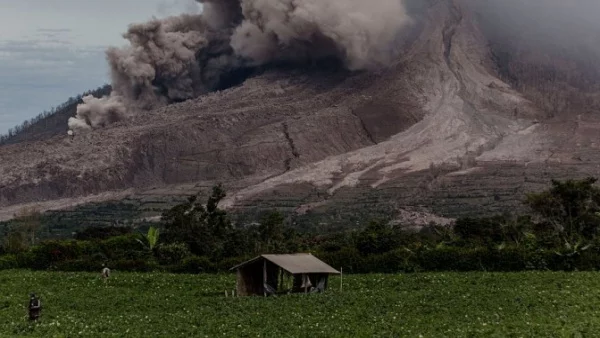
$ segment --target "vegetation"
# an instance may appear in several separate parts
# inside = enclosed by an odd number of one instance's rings
[[[66,336],[191,337],[303,337],[307,336],[358,337],[422,336],[427,337],[504,337],[529,336],[552,337],[580,337],[591,336],[600,331],[600,281],[595,273],[528,272],[524,273],[440,273],[379,275],[375,274],[344,276],[344,289],[339,292],[339,278],[332,278],[327,293],[267,298],[257,297],[225,298],[224,291],[234,289],[235,279],[234,275],[176,275],[160,273],[127,273],[114,271],[105,286],[98,274],[78,273],[13,271],[0,271],[3,292],[0,299],[0,335],[50,337]],[[25,309],[29,292],[36,292],[42,299],[42,316],[38,323],[27,322]]]
[[[288,219],[277,211],[263,214],[255,224],[237,225],[231,222],[226,212],[217,206],[226,195],[221,185],[216,187],[203,203],[197,195],[163,213],[161,227],[152,227],[145,233],[127,226],[91,227],[75,233],[74,240],[44,240],[37,243],[35,234],[39,231],[39,213],[26,211],[6,227],[2,249],[6,255],[0,259],[0,269],[19,268],[50,269],[68,271],[95,271],[103,264],[120,269],[134,271],[208,272],[225,271],[237,263],[262,253],[313,252],[335,267],[343,267],[347,272],[358,273],[381,272],[465,271],[596,270],[600,268],[600,188],[595,186],[596,180],[591,178],[583,180],[554,181],[548,190],[528,195],[524,202],[530,209],[529,215],[503,215],[487,218],[459,218],[453,227],[431,225],[418,232],[407,231],[402,226],[393,226],[384,221],[373,221],[362,228],[328,233],[301,233],[290,227]]]
[[[570,242],[596,237],[600,226],[600,189],[593,184],[598,180],[594,178],[588,178],[583,180],[571,180],[564,182],[552,181],[552,186],[549,190],[536,194],[529,194],[525,202],[542,221],[537,224],[551,232],[557,233],[563,241]]]
[[[4,228],[5,235],[2,238],[2,251],[9,253],[16,253],[24,251],[28,249],[36,243],[37,235],[41,227],[41,213],[34,208],[28,208],[21,209],[15,216],[16,220]]]
[[[131,221],[143,217],[139,203],[134,203],[129,200],[124,201],[114,202],[93,203],[82,205],[66,211],[48,211],[39,215],[41,225],[36,234],[36,241],[52,239],[63,239],[72,237],[76,239],[104,238],[133,232],[134,228],[145,232],[151,224],[143,221]],[[16,219],[10,221],[0,222],[0,243],[3,238],[18,221],[18,214]],[[93,233],[86,234],[88,231]]]
[[[142,238],[143,239],[138,239],[138,242],[145,246],[147,248],[151,251],[154,251],[158,242],[160,231],[159,229],[153,226],[149,228],[148,232],[145,236],[141,236]]]

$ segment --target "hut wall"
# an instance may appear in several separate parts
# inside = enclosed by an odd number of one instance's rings
[[[280,267],[268,261],[267,262],[267,284],[273,288],[273,289],[278,290],[279,280],[279,275]]]
[[[262,294],[264,290],[263,285],[263,262],[260,260],[254,263],[249,264],[238,269],[237,274],[237,291],[240,296],[246,296],[251,295]]]

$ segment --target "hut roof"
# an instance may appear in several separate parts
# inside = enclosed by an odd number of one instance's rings
[[[291,274],[316,273],[337,274],[341,273],[311,254],[301,253],[296,254],[264,254],[248,261],[231,268],[233,270],[254,262],[262,258],[267,260],[277,265]]]

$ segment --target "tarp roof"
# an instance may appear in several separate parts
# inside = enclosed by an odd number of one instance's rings
[[[340,272],[328,265],[311,254],[301,253],[296,254],[265,254],[231,268],[233,270],[254,262],[262,258],[267,260],[277,265],[291,274],[316,273],[339,274]]]

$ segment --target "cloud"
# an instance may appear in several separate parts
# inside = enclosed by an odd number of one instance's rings
[[[86,90],[97,87],[107,82],[108,75],[103,47],[88,47],[76,46],[65,40],[48,41],[37,39],[18,41],[19,40],[0,41],[0,107],[0,134],[4,133],[10,128],[46,110],[63,102],[69,97],[74,96]]]
[[[66,28],[39,28],[35,31],[39,32],[50,33],[68,33],[73,31],[72,29]]]
[[[66,60],[84,59],[92,55],[103,55],[103,47],[74,46],[69,40],[55,39],[50,39],[46,40],[40,39],[32,39],[30,40],[16,40],[0,41],[0,57],[5,62],[11,63],[11,67],[21,68],[20,64],[25,65],[29,64],[33,60],[39,60],[46,64],[62,63]],[[6,64],[0,64],[0,69],[7,69]]]
[[[192,14],[196,14],[200,12],[201,7],[196,0],[161,0],[157,6],[157,13],[163,17],[178,14],[183,12]]]
[[[36,30],[34,36],[40,38],[40,40],[51,41],[59,41],[63,42],[67,44],[72,44],[71,38],[73,34],[73,30],[66,28],[61,28],[57,29],[49,28],[41,28]]]

